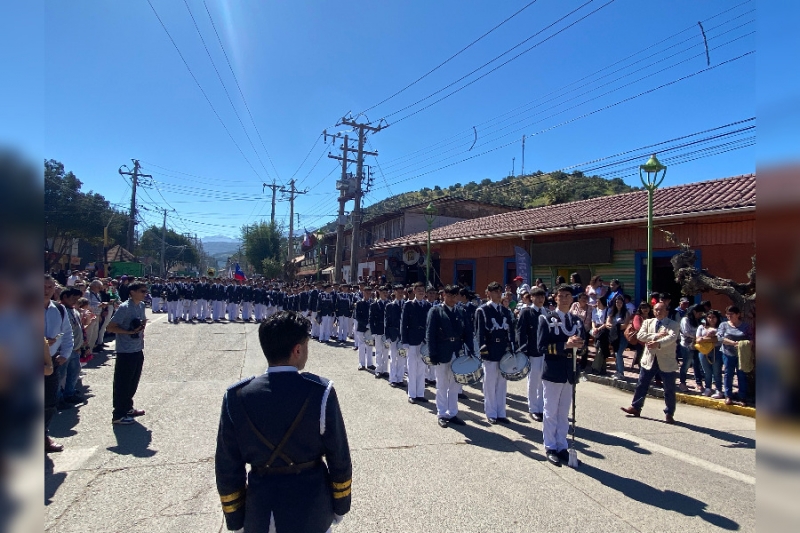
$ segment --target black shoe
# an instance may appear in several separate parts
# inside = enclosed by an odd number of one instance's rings
[[[569,451],[566,449],[557,452],[558,457],[562,462],[567,463],[569,462]]]
[[[359,366],[358,369],[358,371],[362,371],[366,370],[366,367],[362,366]]]
[[[382,374],[377,372],[374,374],[374,378],[376,379],[380,379],[382,378]]]
[[[76,394],[71,396],[63,398],[63,402],[65,403],[74,404],[79,404],[84,402],[86,400],[81,396],[77,394]]]
[[[467,424],[461,419],[456,416],[452,416],[448,421],[451,425],[452,424],[463,426]]]
[[[549,462],[555,466],[561,467],[561,460],[558,455],[556,451],[552,450],[548,450],[546,454],[546,456]]]
[[[512,422],[506,417],[499,417],[498,416],[497,421],[504,424],[509,424]]]
[[[538,422],[542,422],[543,420],[543,414],[541,413],[530,413],[530,417],[535,421]]]
[[[427,398],[423,397],[417,397],[416,400],[417,403],[429,403],[429,401]]]
[[[444,418],[439,418],[438,421],[438,425],[442,428],[447,428],[448,426],[448,419]]]
[[[464,393],[460,393],[457,395],[458,399],[460,399],[465,400],[470,398]]]
[[[393,388],[398,388],[399,384],[398,384],[394,382],[389,382],[389,386]]]
[[[372,371],[376,370],[376,366],[374,365],[369,365],[366,367],[370,370],[374,370]]]
[[[385,372],[381,374],[381,377],[388,379],[390,376],[391,375],[387,372]]]
[[[490,424],[495,425],[499,422],[498,421],[496,418],[487,417],[487,420]]]
[[[408,398],[408,403],[413,404],[417,403],[415,398],[409,397]]]

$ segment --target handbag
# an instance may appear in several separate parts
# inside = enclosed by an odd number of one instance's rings
[[[624,331],[624,336],[628,342],[631,346],[639,344],[638,338],[637,336],[639,331],[635,329],[632,321],[628,325]]]

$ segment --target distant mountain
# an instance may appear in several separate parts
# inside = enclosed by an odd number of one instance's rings
[[[215,257],[223,255],[228,256],[238,252],[239,248],[242,244],[241,240],[218,235],[216,236],[206,237],[202,239],[203,247],[206,253]]]
[[[216,236],[203,237],[201,240],[205,246],[206,243],[236,243],[237,245],[241,243],[240,239],[228,237],[223,235],[214,235]]]

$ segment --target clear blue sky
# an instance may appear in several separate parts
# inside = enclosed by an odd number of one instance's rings
[[[241,224],[269,216],[269,190],[262,192],[262,183],[275,179],[284,184],[293,176],[310,191],[296,202],[301,225],[312,229],[331,220],[336,210],[338,163],[325,156],[339,149],[321,142],[320,131],[347,131],[333,126],[344,113],[363,111],[411,83],[530,2],[457,0],[390,2],[355,0],[345,3],[321,1],[265,2],[254,0],[205,0],[260,134],[255,131],[221,49],[202,0],[186,0],[251,140],[245,136],[182,0],[150,0],[239,149],[211,109],[146,0],[85,0],[78,2],[47,2],[44,7],[43,50],[32,49],[44,57],[43,89],[17,90],[17,97],[44,99],[44,138],[32,151],[61,161],[91,189],[124,206],[130,202],[130,188],[116,170],[136,157],[157,182],[140,195],[144,222],[161,224],[156,208],[167,203],[178,212],[169,214],[169,225],[181,232],[235,236]],[[578,8],[587,0],[539,0],[405,92],[366,113],[373,123],[386,116],[390,127],[371,136],[367,148],[379,151],[380,172],[373,157],[374,188],[366,197],[367,206],[393,193],[505,177],[522,163],[521,135],[526,134],[525,171],[560,169],[752,117],[756,114],[756,54],[720,65],[756,48],[755,1],[621,0],[595,0],[485,68],[424,102],[429,104],[596,9],[600,10],[459,92],[409,118],[397,120],[422,106],[391,114],[439,90]],[[674,151],[666,183],[676,184],[754,172],[757,154],[752,146],[678,164],[687,159],[745,145],[752,131]],[[636,98],[617,103],[708,67],[698,21],[704,21],[713,69]],[[616,167],[599,173],[638,185],[638,177]],[[278,221],[287,222],[289,202],[278,202]]]

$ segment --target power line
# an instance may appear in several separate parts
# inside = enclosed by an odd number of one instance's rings
[[[360,116],[380,105],[387,102],[405,91],[427,77],[471,47],[534,4],[538,0],[533,0],[492,28],[451,56],[412,82],[388,97],[360,112],[356,116]]]
[[[178,54],[191,76],[197,86],[200,90],[212,111],[221,124],[231,140],[247,163],[255,174],[260,177],[258,173],[254,167],[232,135],[230,131],[220,116],[200,83],[189,66],[185,58],[152,4],[151,0],[147,0],[148,3]]]

